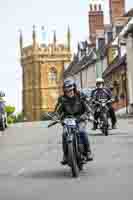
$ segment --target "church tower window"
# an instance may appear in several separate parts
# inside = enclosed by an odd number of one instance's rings
[[[49,75],[49,82],[52,83],[56,83],[57,81],[57,69],[56,71],[55,67],[52,67],[49,72],[48,77]]]

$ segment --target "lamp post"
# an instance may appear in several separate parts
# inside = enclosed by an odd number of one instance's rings
[[[127,70],[125,68],[125,79],[124,83],[126,83],[124,85],[125,89],[126,103],[126,114],[128,114],[128,94],[127,81]]]
[[[101,59],[100,54],[98,49],[96,52],[96,78],[102,78],[103,70],[103,66],[101,62]]]

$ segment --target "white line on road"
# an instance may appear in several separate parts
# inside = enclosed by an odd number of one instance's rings
[[[25,168],[21,168],[21,169],[17,171],[18,172],[13,175],[14,176],[19,176],[23,174],[25,170]]]

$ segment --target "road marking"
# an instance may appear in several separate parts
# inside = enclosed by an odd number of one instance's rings
[[[17,171],[18,172],[13,175],[14,176],[19,176],[23,174],[25,170],[25,168],[21,168],[21,169]]]

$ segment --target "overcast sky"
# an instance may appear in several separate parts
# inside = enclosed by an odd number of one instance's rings
[[[1,57],[0,62],[0,89],[4,90],[6,94],[6,101],[10,104],[15,105],[17,111],[21,111],[21,68],[19,60],[19,55],[18,30],[21,29],[23,30],[24,40],[25,45],[30,44],[31,42],[32,29],[32,25],[35,24],[37,30],[38,38],[41,39],[41,26],[45,26],[47,32],[46,37],[48,42],[52,37],[52,32],[55,28],[57,31],[57,37],[61,42],[65,41],[67,26],[69,24],[71,29],[72,35],[72,47],[75,49],[78,41],[83,40],[88,38],[88,0],[36,0],[1,0],[0,11],[0,53]],[[133,0],[127,0],[126,5],[127,10],[133,6]],[[107,5],[106,8],[107,11]]]

